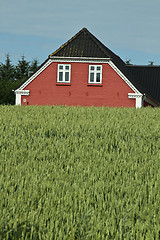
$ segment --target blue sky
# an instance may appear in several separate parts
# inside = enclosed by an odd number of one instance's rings
[[[115,53],[120,56],[123,60],[130,59],[133,64],[142,65],[147,65],[149,61],[153,61],[155,65],[160,65],[160,32],[159,30],[160,16],[159,12],[160,8],[160,0],[101,0],[97,1],[93,0],[83,0],[79,1],[71,0],[58,0],[60,1],[48,0],[43,1],[41,0],[0,0],[0,62],[4,62],[5,56],[9,52],[14,65],[17,61],[24,54],[28,62],[36,58],[42,63],[49,55],[75,34],[82,28],[85,27],[102,42]]]

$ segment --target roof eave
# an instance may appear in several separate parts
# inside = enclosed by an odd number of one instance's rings
[[[86,60],[92,61],[90,60],[97,61],[95,60],[99,61],[102,61],[107,62],[113,59],[111,58],[107,58],[109,57],[104,58],[92,57],[71,57],[57,56],[50,56],[49,55],[50,59],[55,60],[70,60],[70,61],[74,60],[72,61],[77,60],[81,60],[88,61]]]
[[[143,100],[156,107],[160,107],[160,103],[159,103],[152,98],[147,95],[144,93],[143,96]]]

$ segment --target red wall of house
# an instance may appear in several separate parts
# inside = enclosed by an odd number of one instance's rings
[[[57,67],[58,63],[55,62],[50,65],[37,77],[24,89],[30,90],[30,96],[22,96],[22,105],[68,105],[97,106],[130,107],[135,107],[135,99],[129,99],[127,94],[133,92],[131,89],[109,65],[110,64],[98,64],[102,66],[102,84],[98,86],[99,85],[88,85],[88,81],[89,63],[71,63],[71,81],[70,85],[57,84]]]

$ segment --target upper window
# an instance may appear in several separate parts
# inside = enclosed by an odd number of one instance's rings
[[[71,65],[69,64],[58,64],[58,69],[57,78],[57,82],[61,82],[70,83],[70,75]]]
[[[102,83],[102,65],[89,65],[89,78],[88,83],[89,83],[93,84],[91,83],[100,84]]]

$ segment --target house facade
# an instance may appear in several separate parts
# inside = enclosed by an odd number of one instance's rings
[[[138,108],[149,105],[156,107],[160,105],[160,100],[159,93],[156,98],[156,95],[158,91],[156,83],[158,82],[158,86],[160,91],[160,74],[159,67],[127,66],[120,58],[104,45],[93,35],[85,28],[84,28],[49,56],[36,72],[23,83],[15,90],[16,100],[16,105],[51,105],[98,106],[121,107],[134,107]],[[152,77],[144,76],[147,69]]]

